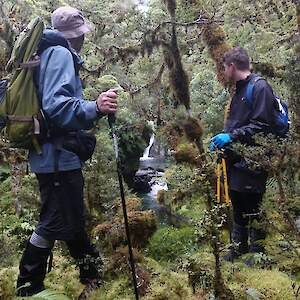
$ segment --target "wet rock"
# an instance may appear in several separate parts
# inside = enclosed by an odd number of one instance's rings
[[[164,170],[162,169],[157,170],[153,168],[149,167],[145,169],[141,169],[136,172],[134,179],[134,190],[137,192],[149,192],[151,188],[151,181],[153,177],[159,177],[163,175]]]

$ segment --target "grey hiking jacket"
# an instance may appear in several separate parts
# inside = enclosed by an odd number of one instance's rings
[[[37,83],[39,96],[44,113],[51,126],[55,132],[70,132],[82,129],[90,129],[94,126],[94,121],[98,119],[103,115],[97,111],[97,106],[96,101],[87,101],[83,99],[82,88],[82,84],[78,73],[83,61],[74,50],[69,48],[69,44],[57,30],[46,28],[43,33],[42,52],[40,55],[40,65]],[[30,150],[29,157],[29,161],[32,173],[54,173],[54,148],[52,142],[48,142],[41,145],[42,149],[42,154],[38,154],[34,149]],[[58,167],[58,171],[67,171],[77,169],[83,167],[83,162],[72,152],[63,149],[59,157]]]

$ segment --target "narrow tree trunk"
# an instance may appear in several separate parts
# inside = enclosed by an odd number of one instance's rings
[[[300,32],[300,5],[299,0],[295,0],[293,1],[296,7],[296,13],[297,27],[299,34]]]
[[[288,210],[288,208],[286,196],[285,194],[282,180],[281,175],[279,172],[276,172],[275,177],[277,181],[279,193],[279,200],[278,198],[279,204],[279,208],[282,213],[290,230],[294,233],[295,237],[297,237],[298,241],[300,241],[299,235],[299,231],[294,220],[293,219]]]

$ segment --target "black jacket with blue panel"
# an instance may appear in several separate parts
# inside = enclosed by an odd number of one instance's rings
[[[253,135],[261,132],[267,134],[272,132],[272,124],[274,121],[272,115],[275,103],[273,91],[269,84],[264,80],[259,80],[255,83],[253,91],[253,102],[251,105],[246,98],[246,92],[249,81],[259,75],[251,74],[246,79],[238,81],[236,84],[236,92],[232,99],[226,122],[223,131],[229,134],[233,142],[239,141],[244,144],[249,145],[255,145]],[[225,151],[227,158],[227,165],[229,176],[229,189],[240,192],[259,193],[264,193],[266,188],[267,173],[264,169],[260,169],[253,171],[248,168],[245,160],[238,156],[229,148]]]

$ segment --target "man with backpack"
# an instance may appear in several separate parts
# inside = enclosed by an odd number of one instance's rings
[[[90,29],[81,12],[71,7],[61,7],[53,12],[51,20],[53,28],[45,28],[38,52],[40,59],[39,71],[35,74],[38,94],[41,104],[49,137],[41,142],[41,154],[35,149],[30,150],[29,161],[32,172],[36,173],[41,195],[41,203],[40,219],[33,234],[28,242],[20,263],[20,271],[17,282],[17,295],[22,296],[28,296],[36,294],[45,288],[43,282],[46,274],[47,262],[56,239],[65,241],[72,257],[78,261],[80,270],[80,281],[84,284],[99,284],[100,276],[97,265],[101,261],[98,253],[91,243],[84,228],[85,222],[85,212],[83,198],[83,178],[81,169],[86,159],[81,157],[76,151],[65,149],[65,141],[84,131],[92,128],[95,121],[107,114],[114,114],[117,110],[117,89],[111,89],[100,94],[96,101],[87,101],[83,99],[81,82],[79,76],[79,71],[83,62],[79,55],[84,40],[84,36]],[[84,146],[75,143],[76,147]]]
[[[254,170],[250,170],[242,157],[233,152],[229,145],[238,141],[246,145],[254,145],[255,143],[253,136],[258,133],[274,133],[274,114],[278,109],[277,104],[272,89],[268,83],[260,77],[250,72],[250,64],[248,54],[244,48],[239,46],[230,50],[223,55],[223,60],[225,71],[225,75],[229,83],[234,85],[235,91],[230,103],[227,116],[225,118],[224,132],[213,136],[210,146],[211,151],[223,148],[228,170],[228,183],[230,192],[230,196],[233,207],[234,221],[231,237],[233,242],[238,244],[237,250],[231,249],[223,260],[232,261],[242,254],[249,253],[264,252],[264,247],[260,242],[265,239],[265,234],[264,230],[255,226],[251,226],[254,220],[261,221],[260,205],[266,189],[267,171],[262,169]],[[253,104],[247,98],[247,93],[253,93]],[[254,82],[253,91],[249,92],[248,86]],[[250,237],[250,245],[247,243]]]

